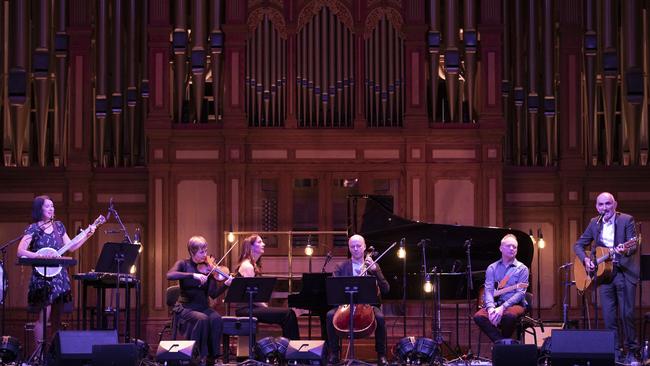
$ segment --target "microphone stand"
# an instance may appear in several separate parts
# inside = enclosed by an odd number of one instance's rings
[[[468,318],[468,350],[467,355],[471,360],[472,354],[471,328],[471,320],[473,317],[471,303],[471,293],[474,289],[473,284],[471,260],[471,250],[472,240],[471,238],[465,241],[465,248],[467,256],[466,277],[467,277],[466,292],[467,302]]]
[[[114,260],[115,260],[117,271],[116,275],[115,300],[115,309],[114,327],[119,336],[120,293],[119,293],[121,278],[121,265],[124,260],[124,253],[116,253]],[[124,243],[133,244],[133,243],[124,224],[120,218],[118,212],[114,209],[113,205],[112,198],[111,198],[108,210],[112,214],[114,215],[122,230],[124,234]],[[128,284],[125,284],[125,291],[129,291]]]
[[[422,249],[422,272],[421,270],[422,276],[422,283],[424,283],[426,279],[426,274],[428,273],[426,259],[426,241],[429,239],[422,239],[418,244]],[[426,335],[425,316],[426,318],[426,301],[424,291],[422,286],[421,286],[422,299],[421,303],[422,309],[422,336],[425,337]]]
[[[563,329],[569,329],[568,324],[568,307],[569,289],[571,285],[570,276],[570,269],[573,263],[569,263],[561,266],[559,271],[564,271],[565,277],[563,284],[564,285],[563,294],[562,314],[563,316]]]

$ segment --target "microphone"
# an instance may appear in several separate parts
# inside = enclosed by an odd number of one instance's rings
[[[327,265],[332,259],[332,255],[331,251],[328,251],[328,253],[326,255],[325,261],[322,268],[321,272],[324,273]]]
[[[599,224],[601,224],[603,220],[606,213],[607,212],[602,212],[598,214],[600,215],[599,216],[596,223]]]
[[[574,263],[573,262],[569,262],[567,263],[566,263],[563,265],[559,267],[559,269],[563,269],[573,266]]]

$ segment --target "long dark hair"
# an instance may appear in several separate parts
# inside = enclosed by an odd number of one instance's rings
[[[31,211],[32,222],[37,222],[41,220],[43,215],[42,210],[42,208],[46,200],[50,200],[51,201],[50,197],[46,195],[42,195],[35,197],[32,204],[32,213]]]
[[[260,236],[256,234],[254,234],[246,238],[245,238],[242,244],[242,250],[240,254],[238,264],[238,268],[244,260],[248,259],[253,266],[256,274],[261,273],[261,266],[262,268],[261,260],[261,256],[256,262],[254,259],[252,253],[252,248],[253,246]]]

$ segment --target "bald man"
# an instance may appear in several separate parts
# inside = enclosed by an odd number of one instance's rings
[[[622,320],[624,339],[624,346],[628,351],[630,359],[638,349],[636,338],[634,322],[634,305],[636,290],[636,285],[639,279],[639,263],[635,255],[637,251],[636,245],[626,250],[622,244],[636,237],[634,218],[630,215],[616,211],[617,203],[613,195],[607,191],[597,195],[596,204],[596,209],[598,216],[592,218],[586,229],[574,246],[575,253],[584,264],[587,269],[594,269],[594,263],[584,249],[593,242],[595,246],[610,248],[614,254],[614,268],[611,280],[598,285],[599,297],[606,329],[614,331],[617,350],[619,346],[617,319],[617,310]]]

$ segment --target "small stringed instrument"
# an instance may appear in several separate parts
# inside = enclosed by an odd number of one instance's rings
[[[527,283],[518,283],[513,285],[505,287],[501,289],[494,290],[493,295],[496,303],[499,303],[498,299],[502,295],[514,291],[518,289],[525,289],[530,285]],[[478,299],[478,308],[482,308],[485,307],[485,289],[483,285],[479,290]]]
[[[36,254],[42,257],[49,257],[53,258],[60,257],[72,247],[85,238],[91,228],[96,228],[102,225],[106,222],[106,218],[101,214],[94,222],[76,236],[66,245],[57,250],[57,249],[47,247],[39,249]],[[62,268],[61,266],[57,267],[35,267],[36,271],[42,276],[49,278],[56,276],[61,272]]]
[[[583,292],[590,289],[595,280],[598,284],[610,278],[613,271],[613,262],[612,260],[615,253],[614,248],[598,246],[595,251],[595,261],[592,257],[592,261],[594,264],[594,268],[591,272],[585,268],[584,263],[576,256],[574,260],[574,277],[577,290]],[[622,244],[625,250],[635,247],[640,240],[635,237]]]

